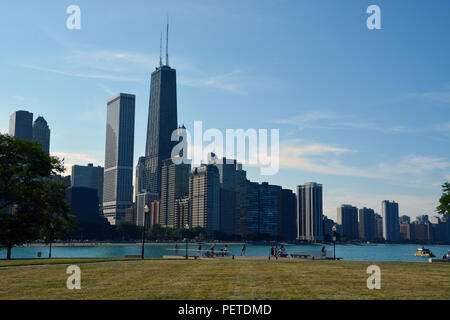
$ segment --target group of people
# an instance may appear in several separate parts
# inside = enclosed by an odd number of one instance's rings
[[[444,254],[443,259],[450,259],[450,250],[448,250],[447,254]]]
[[[276,259],[278,259],[278,257],[286,257],[287,255],[285,248],[283,245],[282,246],[281,244],[279,248],[278,245],[274,245],[276,246],[271,246],[270,250],[270,254],[269,258],[270,260],[273,256]]]

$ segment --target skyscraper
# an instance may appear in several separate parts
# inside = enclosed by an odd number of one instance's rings
[[[138,162],[136,166],[135,179],[134,194],[135,198],[136,198],[138,194],[144,192],[143,184],[144,184],[145,163],[145,157],[139,157],[139,158]]]
[[[375,215],[374,210],[369,208],[363,207],[364,208],[360,208],[358,213],[359,217],[358,227],[359,235],[360,238],[366,240],[372,240],[376,239],[376,228]]]
[[[191,168],[190,164],[174,164],[170,158],[163,161],[162,173],[160,215],[159,221],[162,226],[176,227],[177,223],[175,208],[176,200],[178,200],[189,196],[189,179]]]
[[[106,137],[105,158],[104,181],[103,204],[103,213],[110,223],[114,225],[125,217],[125,209],[131,207],[133,203],[132,199],[133,193],[132,180],[133,168],[134,135],[135,113],[135,95],[120,93],[107,101],[107,116]]]
[[[236,160],[229,159],[228,160],[224,157],[214,161],[214,165],[218,168],[220,185],[220,231],[233,236],[236,232],[235,227],[236,222],[235,215],[236,181],[236,175],[239,168]]]
[[[104,177],[104,168],[100,166],[94,167],[92,163],[91,163],[86,166],[76,165],[72,165],[71,176],[71,186],[76,187],[85,187],[94,189],[97,191],[97,195],[99,199],[99,211],[101,211],[101,207],[103,204],[103,199]]]
[[[49,154],[50,140],[50,130],[46,120],[41,116],[40,116],[34,121],[32,129],[32,141],[34,141],[40,144],[43,148],[46,153]]]
[[[161,195],[161,171],[164,160],[171,158],[171,152],[176,143],[171,140],[172,132],[177,129],[177,100],[176,77],[176,70],[171,68],[168,63],[168,51],[166,46],[166,63],[164,66],[160,56],[160,64],[151,75],[148,121],[146,147],[145,155],[146,159],[144,179],[144,187],[147,191],[160,197]]]
[[[244,180],[237,184],[236,188],[235,211],[235,233],[242,236],[250,232],[256,235],[259,234],[259,184],[255,182],[251,182],[248,180]]]
[[[268,184],[267,182],[263,182],[259,187],[259,233],[261,234],[268,235],[274,239],[280,234],[281,204],[282,187],[273,185]]]
[[[341,237],[345,237],[351,239],[356,239],[359,237],[358,232],[358,208],[348,204],[344,204],[337,208],[337,223],[342,226],[342,232]]]
[[[310,182],[297,186],[297,220],[298,226],[297,231],[299,240],[314,241],[323,241],[323,216],[322,189],[322,185],[314,182]]]
[[[383,238],[388,241],[396,241],[400,240],[399,217],[399,213],[398,202],[385,200],[382,203],[383,228]]]
[[[13,113],[10,117],[9,131],[9,135],[32,142],[32,135],[33,137],[32,131],[33,113],[26,111],[20,110]]]
[[[281,198],[281,205],[280,228],[280,238],[284,240],[295,240],[297,235],[297,226],[296,219],[297,221],[296,208],[296,197],[292,190],[288,189],[282,189]]]
[[[201,227],[206,228],[208,233],[212,233],[220,228],[220,186],[218,169],[213,165],[208,164],[191,170],[189,189],[190,197],[189,208],[189,212],[191,223],[191,227]]]

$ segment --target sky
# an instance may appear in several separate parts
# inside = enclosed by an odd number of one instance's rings
[[[73,164],[105,165],[106,101],[119,92],[136,94],[134,162],[144,155],[151,73],[159,63],[160,37],[169,15],[169,63],[177,72],[178,122],[191,129],[195,121],[203,121],[203,129],[279,129],[280,145],[280,171],[275,175],[263,176],[257,167],[244,166],[249,180],[274,184],[295,190],[297,185],[312,181],[323,184],[324,214],[335,220],[337,207],[341,204],[370,207],[381,214],[381,200],[398,201],[400,213],[414,217],[421,214],[434,215],[443,182],[450,180],[450,4],[447,0],[424,1],[365,1],[235,0],[123,1],[115,0],[27,1],[0,1],[0,38],[2,42],[0,53],[0,133],[9,132],[9,115],[18,110],[27,110],[46,119],[51,129],[50,154],[63,158],[68,169]],[[381,14],[381,29],[369,30],[366,25],[368,5],[379,5]],[[70,15],[65,10],[71,5],[79,5],[81,12],[80,29],[67,29],[66,21]]]

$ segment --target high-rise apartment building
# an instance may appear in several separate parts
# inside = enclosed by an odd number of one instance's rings
[[[159,221],[162,226],[176,227],[178,224],[175,212],[176,208],[175,206],[176,200],[184,198],[189,196],[189,179],[191,168],[190,164],[186,164],[182,163],[178,164],[174,164],[170,158],[163,161],[163,166],[161,172],[161,199],[160,216]]]
[[[120,93],[108,100],[107,105],[107,115],[106,138],[104,180],[103,205],[103,213],[110,223],[114,225],[125,217],[125,209],[131,207],[133,203],[133,188],[132,184],[133,170],[134,136],[135,112],[135,95]]]
[[[101,212],[101,207],[103,203],[104,173],[104,168],[100,166],[94,167],[92,163],[90,163],[86,166],[78,165],[73,165],[71,171],[71,186],[78,187],[85,187],[94,189],[97,191],[97,195],[99,199],[99,209]]]
[[[342,232],[341,237],[345,237],[349,239],[356,239],[359,237],[358,232],[358,208],[348,204],[344,204],[337,208],[337,223],[342,226]]]
[[[299,240],[312,241],[323,241],[323,212],[322,185],[314,182],[310,182],[297,186],[297,220],[298,226],[297,230],[298,234],[297,237]]]
[[[206,228],[208,233],[212,233],[220,229],[220,186],[219,173],[216,166],[208,164],[191,170],[189,188],[189,196],[190,200],[189,207],[189,213],[191,220],[191,227],[201,227]]]
[[[32,141],[34,141],[40,144],[46,153],[49,154],[50,140],[50,130],[46,120],[41,116],[40,116],[34,121],[32,129]]]
[[[189,212],[189,197],[184,197],[186,198],[176,199],[175,202],[175,218],[174,227],[177,228],[186,228],[186,226],[190,226],[191,224]]]
[[[246,181],[246,172],[242,169],[242,165],[235,160],[223,158],[214,160],[213,163],[218,169],[219,173],[219,178],[221,190],[220,191],[220,231],[226,234],[233,235],[236,233],[236,207],[235,203],[236,199],[236,187],[238,183]]]
[[[259,186],[259,233],[264,235],[268,235],[274,239],[279,236],[281,229],[280,231],[281,210],[282,190],[281,186],[271,185],[266,182],[261,183]]]
[[[237,184],[236,188],[235,211],[235,220],[236,218],[235,226],[236,234],[243,236],[248,233],[259,234],[259,213],[260,207],[259,194],[259,184],[255,182],[250,182],[248,179]]]
[[[390,241],[400,241],[399,213],[399,209],[398,204],[394,201],[383,200],[382,203],[383,227],[383,239]]]
[[[10,117],[9,131],[9,135],[18,138],[32,142],[33,132],[32,127],[33,117],[33,113],[26,111],[20,110],[13,113]]]
[[[359,215],[359,221],[358,225],[359,229],[359,236],[361,239],[368,240],[375,240],[376,238],[376,229],[375,214],[374,210],[369,208],[363,207],[364,208],[360,208],[358,213]]]
[[[383,239],[383,220],[382,216],[377,213],[375,213],[375,224],[376,228],[375,229],[376,235],[376,239],[380,240]]]
[[[297,236],[297,223],[296,196],[291,189],[281,189],[281,212],[279,224],[279,235],[280,239],[285,240],[295,240]]]

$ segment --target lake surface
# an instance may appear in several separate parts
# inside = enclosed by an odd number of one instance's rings
[[[340,257],[345,260],[362,261],[420,261],[427,262],[429,258],[421,257],[415,257],[414,254],[421,245],[401,244],[380,244],[376,245],[365,246],[355,245],[336,245],[336,257]],[[123,257],[126,255],[141,255],[141,245],[129,244],[131,245],[67,246],[52,246],[52,258],[112,258]],[[169,245],[161,245],[147,244],[145,247],[145,257],[161,258],[165,255],[185,255],[185,244],[179,242],[177,253],[175,250],[175,244]],[[49,250],[48,246],[25,246],[12,248],[12,259],[25,258],[37,258],[38,251],[42,253],[42,258],[48,257]],[[285,245],[287,254],[296,253],[308,253],[319,256],[322,246],[308,245]],[[252,245],[248,244],[245,255],[248,256],[268,256],[270,252],[270,245]],[[430,245],[425,247],[430,249],[436,256],[436,258],[441,258],[450,249],[450,245]],[[228,245],[228,251],[230,251],[235,255],[241,255],[241,245]],[[190,255],[197,255],[198,244],[192,244],[188,247]],[[333,246],[326,246],[327,256],[333,257]],[[6,249],[0,249],[0,259],[6,258]],[[219,251],[225,246],[222,244],[215,244],[215,252]],[[211,245],[202,245],[203,250],[208,250]]]

